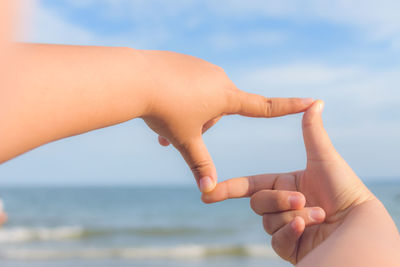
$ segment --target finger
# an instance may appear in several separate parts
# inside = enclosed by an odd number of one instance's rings
[[[204,133],[218,122],[222,117],[223,116],[218,116],[220,117],[217,117],[208,121],[208,122],[203,125],[202,129],[202,133]],[[162,136],[158,136],[158,140],[160,145],[165,146],[169,146],[170,144],[170,143],[167,138],[166,138]]]
[[[180,152],[187,163],[191,169],[200,189],[201,192],[208,192],[212,191],[215,187],[217,181],[217,177],[216,170],[211,157],[200,135],[198,138],[191,140],[184,144],[176,145],[176,147]]]
[[[251,197],[250,204],[255,213],[262,215],[266,213],[281,212],[290,210],[301,209],[305,206],[305,198],[303,194],[299,192],[286,191],[280,190],[262,190],[257,192]]]
[[[239,114],[244,116],[253,117],[274,117],[297,113],[305,111],[313,102],[314,100],[310,98],[267,98],[263,96],[255,94],[248,93],[240,90],[236,90],[236,98],[230,105],[230,109],[227,113],[234,114]]]
[[[333,159],[338,156],[336,151],[332,144],[328,135],[323,126],[322,116],[321,118],[324,102],[320,100],[318,100],[307,110],[303,116],[302,126],[303,128],[303,136],[307,153],[307,158],[310,160],[326,160]]]
[[[295,177],[298,172],[291,172],[293,173],[273,174],[265,174],[235,178],[230,179],[217,184],[214,190],[208,193],[202,195],[203,202],[208,203],[212,203],[228,199],[235,198],[249,197],[255,193],[261,190],[269,190],[274,189],[273,187],[277,180],[286,180],[295,184]]]
[[[162,136],[158,136],[158,140],[160,145],[165,146],[169,146],[170,144],[170,142],[166,138]]]
[[[298,210],[287,211],[278,213],[271,213],[263,215],[263,222],[264,230],[268,233],[272,235],[280,229],[290,222],[296,217],[301,217],[304,221],[306,226],[309,226],[322,223],[325,219],[325,213],[323,209],[319,207],[308,207]]]
[[[297,245],[298,241],[305,229],[305,224],[304,220],[300,217],[295,217],[291,222],[287,224],[276,232],[272,237],[271,242],[272,247],[279,256],[284,259],[291,262],[292,264],[296,264],[297,260]]]
[[[222,116],[218,116],[220,117],[217,117],[211,120],[204,124],[202,129],[202,133],[204,133],[213,126],[220,120]]]

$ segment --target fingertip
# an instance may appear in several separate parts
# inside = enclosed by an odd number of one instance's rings
[[[321,118],[323,107],[324,109],[324,101],[320,100],[316,100],[306,111],[303,116],[302,125],[303,129],[307,128],[314,124],[318,121],[322,122],[322,116]]]
[[[325,212],[322,208],[316,207],[317,208],[313,208],[310,212],[310,216],[311,220],[315,222],[315,223],[319,223],[323,222],[326,216]]]
[[[215,180],[208,176],[205,176],[199,179],[199,188],[202,193],[208,193],[212,191],[215,187],[216,185]]]
[[[301,235],[303,232],[305,228],[305,222],[303,218],[299,216],[296,216],[292,221],[290,224],[291,228],[297,235]]]
[[[304,195],[298,192],[296,192],[289,196],[289,201],[291,209],[302,209],[305,205],[306,200],[305,199]]]
[[[214,202],[210,193],[202,193],[201,198],[202,202],[206,204],[209,204],[214,203]]]
[[[311,114],[317,112],[322,112],[324,105],[325,104],[323,100],[318,99],[318,100],[313,101],[313,102],[306,111],[305,114]]]
[[[169,146],[170,144],[170,142],[165,137],[159,136],[158,137],[158,141],[160,145],[165,146]]]

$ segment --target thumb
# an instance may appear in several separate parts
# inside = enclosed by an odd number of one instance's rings
[[[336,158],[337,153],[331,142],[329,137],[323,126],[322,116],[322,112],[324,105],[324,101],[318,100],[304,113],[302,122],[303,134],[304,141],[308,160],[328,160]]]
[[[217,178],[216,169],[214,165],[211,157],[201,137],[201,135],[183,144],[176,145],[176,147],[182,155],[185,160],[191,169],[201,192],[206,193],[212,191],[215,187],[217,182]]]

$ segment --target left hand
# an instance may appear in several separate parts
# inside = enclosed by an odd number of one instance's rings
[[[214,125],[223,115],[236,114],[253,117],[275,117],[304,111],[313,101],[312,99],[288,98],[269,98],[259,95],[247,93],[238,89],[221,68],[201,59],[195,57],[172,52],[144,50],[140,52],[145,60],[148,77],[149,107],[142,117],[148,125],[152,129],[160,135],[159,141],[163,146],[171,143],[179,150],[191,169],[202,192],[208,192],[214,189],[217,179],[216,170],[211,157],[202,139],[202,133]]]

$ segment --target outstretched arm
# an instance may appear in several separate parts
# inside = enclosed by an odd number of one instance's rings
[[[28,44],[19,44],[14,47],[17,55],[9,65],[14,67],[14,84],[0,87],[0,163],[38,146],[55,140],[123,122],[140,116],[152,129],[178,149],[192,170],[202,191],[210,191],[216,184],[217,174],[211,158],[202,140],[202,133],[219,120],[223,115],[234,114],[257,117],[274,117],[304,111],[313,100],[307,99],[266,98],[262,96],[246,93],[236,88],[221,68],[205,61],[194,57],[166,51],[135,50],[130,48]]]

